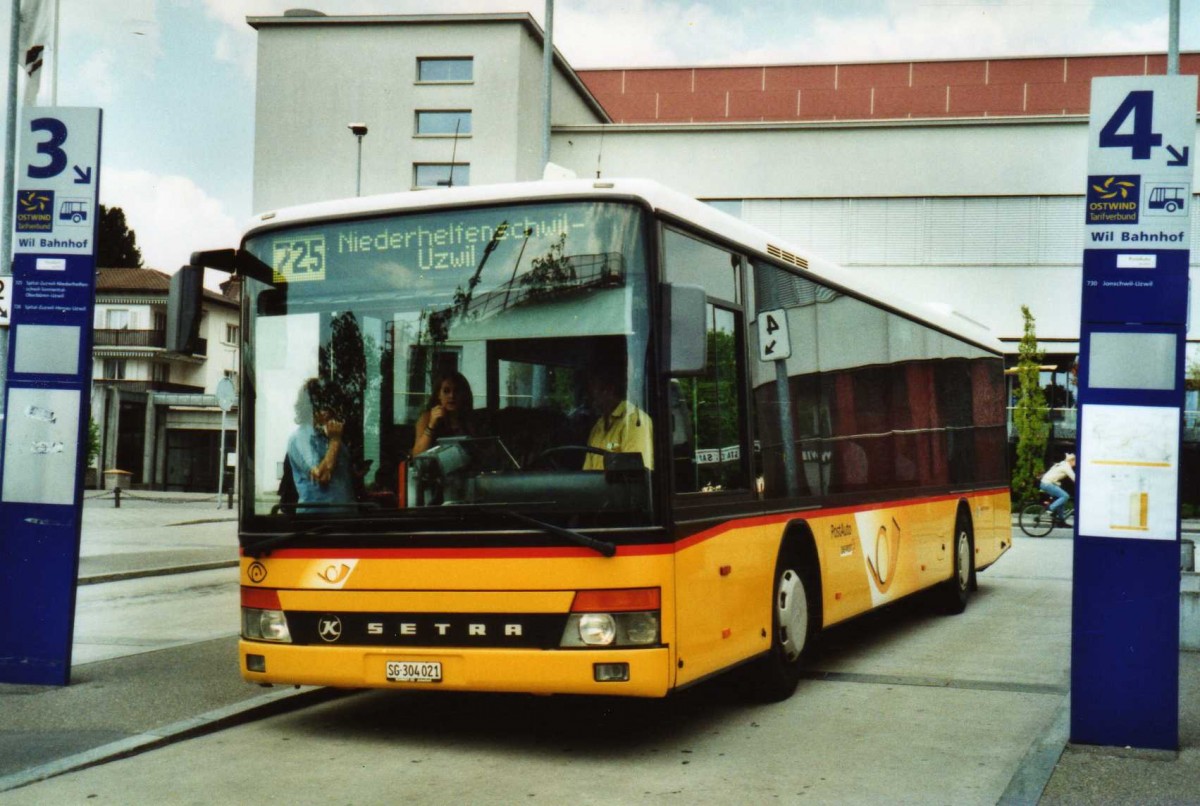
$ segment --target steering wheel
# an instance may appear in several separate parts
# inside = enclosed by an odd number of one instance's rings
[[[557,459],[557,455],[569,453],[583,453],[604,456],[610,452],[601,449],[583,445],[563,445],[549,448],[537,455],[527,466],[531,469],[538,469],[543,466],[547,469],[562,470],[563,466]]]

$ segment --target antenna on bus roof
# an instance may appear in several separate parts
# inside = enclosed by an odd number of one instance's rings
[[[456,121],[451,160],[449,167],[448,176],[447,180],[437,182],[438,186],[453,187],[453,171],[455,166],[457,146],[459,136],[461,121],[461,116]]]
[[[448,188],[453,186],[453,172],[455,167],[456,159],[457,146],[459,139],[461,120],[460,116],[456,121],[454,137],[453,140],[452,155],[449,172]]]

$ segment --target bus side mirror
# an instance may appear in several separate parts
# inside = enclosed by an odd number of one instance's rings
[[[699,286],[675,284],[664,284],[663,309],[666,318],[663,337],[667,362],[667,373],[672,377],[702,375],[707,362],[706,291]]]
[[[167,312],[166,335],[166,350],[188,354],[194,354],[199,346],[199,327],[203,289],[204,268],[194,265],[184,265],[170,278]]]

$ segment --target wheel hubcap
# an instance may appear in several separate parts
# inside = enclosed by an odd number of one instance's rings
[[[961,531],[957,538],[957,577],[960,590],[966,590],[969,584],[971,563],[969,537],[965,531]]]
[[[789,662],[797,660],[803,650],[808,628],[808,610],[806,596],[802,579],[793,569],[786,569],[780,577],[776,605],[776,612],[779,634],[779,643],[785,658]]]

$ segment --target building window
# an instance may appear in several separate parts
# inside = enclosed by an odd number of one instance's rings
[[[110,358],[106,358],[103,364],[103,375],[104,379],[113,380],[122,380],[126,378],[126,359]]]
[[[169,364],[158,362],[152,363],[152,377],[153,381],[163,383],[169,382],[170,378],[170,368]]]
[[[449,135],[468,136],[472,133],[472,114],[470,110],[451,110],[447,111],[416,111],[416,134],[430,136],[445,136]]]
[[[106,313],[106,325],[107,329],[128,329],[131,323],[130,311],[126,309],[108,309]]]
[[[239,325],[228,323],[226,323],[225,330],[225,343],[235,344],[238,342],[239,332]]]
[[[473,81],[473,57],[439,57],[437,58],[417,58],[417,82],[449,82],[468,83]]]
[[[425,188],[452,186],[465,186],[470,184],[470,164],[458,163],[453,164],[447,163],[416,163],[414,167],[414,187]]]

